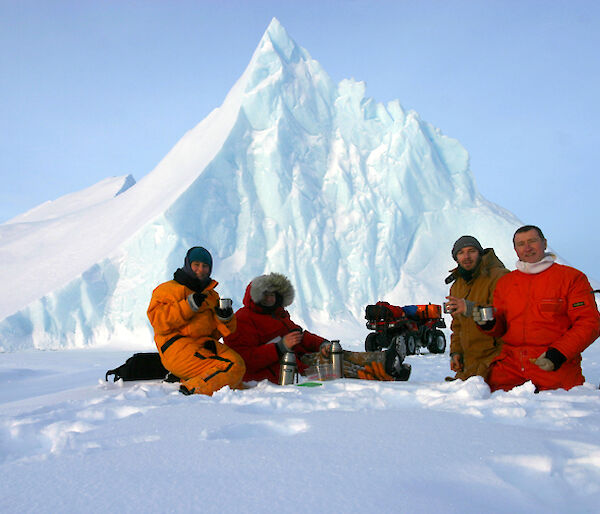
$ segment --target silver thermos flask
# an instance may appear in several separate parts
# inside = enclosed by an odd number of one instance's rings
[[[343,351],[339,340],[331,340],[331,353],[332,369],[332,373],[334,378],[343,378],[344,375],[343,370]]]
[[[280,368],[279,385],[287,385],[294,384],[296,379],[297,371],[297,367],[295,354],[292,352],[286,352],[282,357],[280,363]]]

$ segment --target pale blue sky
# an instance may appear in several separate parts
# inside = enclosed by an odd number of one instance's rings
[[[481,194],[513,212],[526,223],[540,224],[552,246],[571,264],[600,280],[600,231],[598,224],[600,180],[597,168],[600,77],[600,2],[591,1],[428,1],[290,1],[54,1],[0,0],[0,181],[0,223],[40,203],[86,187],[106,177],[131,173],[138,181],[153,168],[175,143],[220,103],[245,68],[271,17],[277,17],[295,40],[318,60],[335,81],[350,77],[367,82],[367,95],[383,103],[395,98],[449,135],[460,140],[471,155],[471,167]]]

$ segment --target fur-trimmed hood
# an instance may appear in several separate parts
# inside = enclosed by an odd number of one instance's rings
[[[244,300],[244,304],[250,299],[255,305],[259,305],[265,292],[270,291],[274,292],[281,296],[281,307],[285,308],[293,303],[295,292],[294,288],[288,278],[282,274],[278,273],[269,273],[271,274],[262,275],[253,279],[247,288]]]

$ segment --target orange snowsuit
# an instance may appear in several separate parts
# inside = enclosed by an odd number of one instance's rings
[[[494,294],[493,304],[496,309],[496,324],[487,333],[495,337],[502,337],[504,344],[500,354],[491,365],[488,383],[492,390],[508,390],[529,380],[540,390],[561,388],[568,389],[585,383],[581,368],[581,352],[591,344],[600,334],[600,317],[589,282],[583,273],[570,267],[555,263],[538,274],[528,274],[515,270],[498,280]],[[551,347],[559,351],[567,360],[556,371],[544,371],[529,360],[539,357]]]
[[[225,386],[235,387],[240,383],[245,372],[244,360],[233,350],[218,341],[219,337],[229,335],[236,330],[236,319],[234,314],[228,319],[219,318],[215,312],[220,297],[214,289],[218,283],[214,280],[201,292],[207,296],[195,312],[188,302],[188,296],[195,291],[174,279],[158,286],[153,292],[147,314],[154,331],[156,344],[164,367],[179,378],[183,386],[193,393],[210,395]]]

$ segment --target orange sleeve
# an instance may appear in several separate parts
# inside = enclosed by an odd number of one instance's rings
[[[571,328],[566,332],[557,340],[551,343],[551,347],[559,351],[569,359],[582,352],[600,336],[600,315],[597,308],[591,285],[583,273],[577,273],[569,287],[567,298],[568,306],[567,315],[571,322]]]
[[[194,312],[188,302],[185,294],[181,294],[182,298],[174,294],[174,288],[169,286],[168,282],[157,287],[153,292],[149,307],[147,313],[149,320],[154,330],[155,334],[160,335],[166,334],[175,331],[187,323],[193,317]]]

